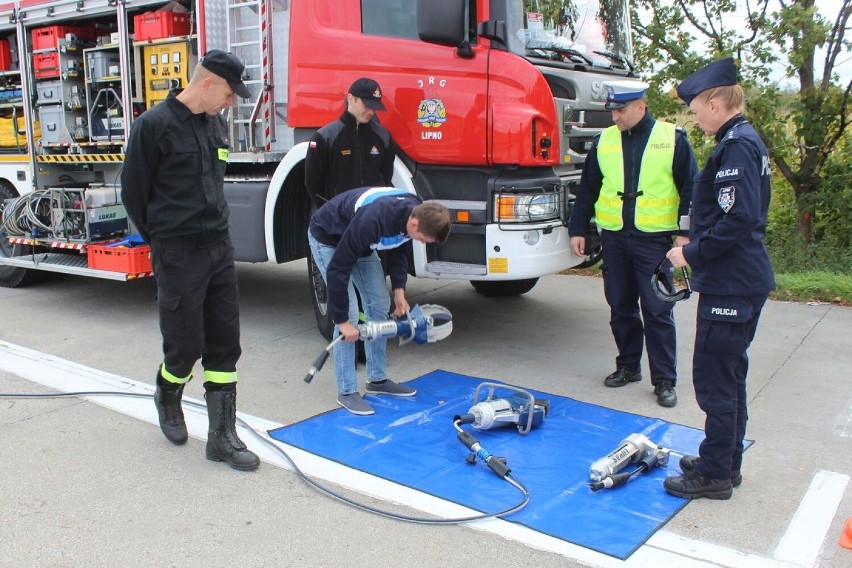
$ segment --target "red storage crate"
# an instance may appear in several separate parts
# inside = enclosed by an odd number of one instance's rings
[[[48,49],[58,49],[58,39],[64,39],[67,34],[73,34],[79,39],[94,40],[94,31],[90,28],[57,25],[33,29],[31,33],[33,51]]]
[[[150,247],[147,245],[130,248],[124,247],[112,247],[104,245],[89,245],[87,249],[88,255],[88,268],[131,274],[151,273],[152,269],[150,257]]]
[[[11,69],[12,65],[11,49],[10,44],[8,39],[0,39],[0,71],[7,71]]]
[[[156,39],[167,38],[173,36],[184,36],[190,34],[190,13],[160,12],[150,12],[135,16],[134,21],[135,41],[142,41]]]
[[[59,61],[59,53],[56,51],[52,52],[40,53],[33,54],[35,76],[37,79],[48,78],[55,78],[60,76]]]

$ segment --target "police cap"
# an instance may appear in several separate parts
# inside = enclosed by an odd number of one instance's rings
[[[738,83],[737,76],[737,69],[733,58],[729,57],[711,63],[695,72],[684,80],[677,88],[678,97],[682,99],[688,106],[699,93],[711,88],[736,85]]]
[[[627,106],[630,102],[644,97],[646,90],[650,85],[641,81],[631,80],[620,80],[618,81],[606,81],[602,83],[607,93],[605,108],[609,110],[621,109]]]

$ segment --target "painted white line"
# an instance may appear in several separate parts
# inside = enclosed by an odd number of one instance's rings
[[[819,471],[814,477],[792,520],[774,553],[774,559],[809,568],[816,565],[822,545],[850,479],[848,475],[825,471]]]
[[[604,568],[637,568],[667,566],[683,568],[785,568],[791,566],[776,554],[774,560],[686,538],[664,531],[659,531],[625,561],[549,536],[518,524],[497,519],[466,523],[467,527],[495,534],[534,548],[555,553],[586,566]],[[396,503],[442,518],[473,516],[478,512],[405,486],[376,477],[279,442],[270,438],[265,432],[283,425],[238,411],[238,416],[250,426],[252,434],[241,427],[240,437],[263,461],[275,466],[292,469],[290,463],[275,450],[251,435],[257,435],[286,451],[306,475],[390,502]],[[117,391],[153,394],[153,386],[108,373],[43,353],[0,341],[0,369],[61,392],[94,391]],[[96,404],[158,426],[156,410],[150,399],[118,396],[82,397]],[[201,440],[207,439],[207,414],[204,402],[184,396],[184,411],[189,435]]]

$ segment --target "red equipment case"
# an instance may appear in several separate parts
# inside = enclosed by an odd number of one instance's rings
[[[173,36],[182,36],[189,35],[190,31],[190,13],[162,12],[150,12],[134,16],[134,25],[135,41],[141,41],[166,38]]]

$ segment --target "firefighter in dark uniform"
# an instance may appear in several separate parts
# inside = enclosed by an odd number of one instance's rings
[[[700,446],[698,456],[686,456],[679,461],[684,475],[666,478],[664,486],[669,493],[686,498],[728,499],[742,480],[741,467],[747,416],[746,379],[748,367],[747,349],[754,338],[761,310],[774,284],[774,277],[764,240],[770,196],[770,163],[767,149],[744,114],[744,93],[737,81],[737,71],[733,58],[725,58],[700,69],[681,83],[677,90],[679,96],[691,109],[696,126],[716,138],[717,147],[696,179],[693,195],[692,222],[689,244],[671,250],[668,255],[675,267],[691,265],[693,289],[700,292],[693,362],[693,380],[697,403],[706,414],[705,437]]]
[[[655,267],[671,248],[673,237],[678,245],[687,242],[686,231],[679,231],[679,219],[687,216],[696,166],[692,150],[685,132],[673,125],[655,120],[648,111],[644,96],[648,84],[635,81],[604,82],[608,92],[606,108],[611,110],[615,124],[602,132],[587,155],[569,226],[572,250],[576,256],[584,256],[587,231],[593,214],[601,237],[605,296],[611,310],[610,324],[618,352],[615,371],[603,381],[607,387],[619,387],[642,380],[640,365],[644,344],[647,349],[652,384],[658,404],[668,407],[676,406],[676,331],[672,313],[673,304],[657,297],[650,283]]]
[[[200,358],[204,371],[204,386],[210,422],[205,456],[212,461],[224,461],[237,470],[256,470],[260,459],[241,442],[235,430],[236,364],[241,354],[240,340],[238,290],[233,248],[229,235],[229,210],[223,191],[229,144],[226,125],[219,111],[233,105],[236,94],[246,99],[250,94],[242,79],[244,65],[232,54],[212,49],[199,61],[185,90],[170,93],[166,100],[141,115],[131,128],[121,180],[123,203],[132,222],[143,239],[150,244],[153,268],[157,284],[160,326],[163,339],[164,360],[157,373],[155,399],[161,429],[168,440],[178,446],[186,443],[188,435],[181,406],[183,388],[192,377],[193,364]]]
[[[362,187],[392,186],[393,165],[395,156],[395,146],[389,132],[375,120],[375,111],[385,111],[381,90],[377,82],[368,78],[360,78],[352,83],[346,96],[346,108],[339,118],[321,128],[312,136],[307,150],[305,180],[308,193],[314,207],[318,208],[333,197],[347,190]]]
[[[306,156],[305,183],[313,208],[317,209],[333,197],[351,189],[363,187],[391,187],[396,147],[388,130],[379,124],[375,112],[387,110],[382,100],[382,90],[377,82],[369,78],[359,78],[351,84],[346,95],[345,109],[339,118],[319,129],[310,140]],[[358,342],[356,356],[358,361],[367,362],[366,346]],[[389,271],[387,253],[381,250],[378,255],[385,272]],[[358,320],[364,322],[365,314],[361,307]],[[358,303],[362,304],[359,290]]]

